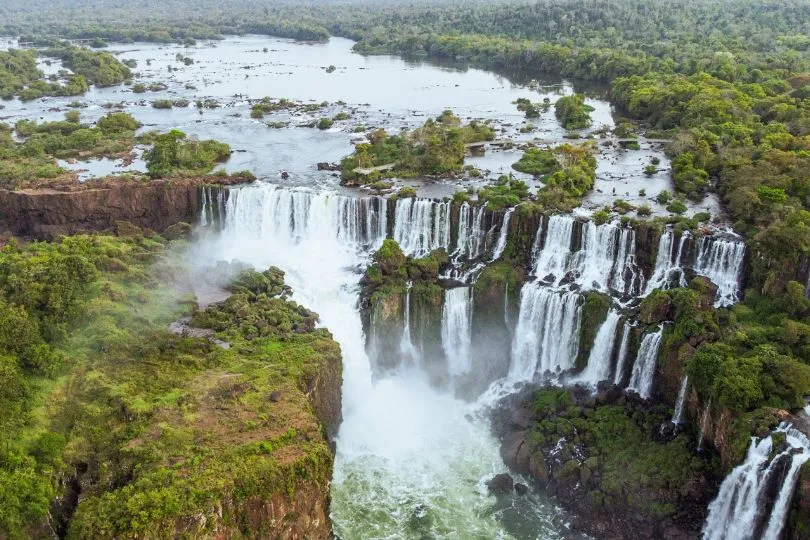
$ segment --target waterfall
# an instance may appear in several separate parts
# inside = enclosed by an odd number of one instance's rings
[[[408,280],[407,284],[404,311],[404,325],[402,337],[400,343],[400,353],[405,361],[418,364],[420,359],[420,357],[412,341],[410,321],[410,305],[412,282]]]
[[[711,409],[711,400],[709,400],[705,408],[701,419],[699,436],[698,440],[697,451],[700,452],[703,447],[703,443],[708,423],[711,419],[710,415]]]
[[[688,376],[685,375],[682,380],[673,415],[672,422],[675,426],[681,424],[684,410],[688,386]]]
[[[514,211],[514,207],[509,207],[504,213],[503,220],[500,231],[498,240],[490,260],[494,261],[500,258],[506,246],[509,229],[509,223],[511,215]]]
[[[459,209],[459,217],[457,231],[456,247],[452,254],[453,260],[457,265],[462,259],[471,260],[477,258],[483,253],[486,243],[486,233],[483,228],[483,221],[485,213],[485,206],[472,206],[468,203],[464,202]]]
[[[580,297],[577,293],[561,291],[541,286],[537,283],[528,283],[521,289],[521,302],[518,320],[513,339],[511,363],[508,378],[513,381],[531,381],[537,372],[542,374],[548,371],[555,373],[572,368],[578,351],[581,311],[579,303]]]
[[[654,271],[648,283],[644,293],[646,295],[650,293],[655,289],[669,289],[672,278],[677,273],[679,277],[679,286],[683,287],[687,285],[683,269],[683,255],[685,247],[692,237],[690,231],[684,231],[681,236],[678,245],[677,252],[673,253],[674,249],[674,240],[675,236],[672,229],[668,228],[662,233],[659,243]]]
[[[624,369],[629,351],[629,339],[632,326],[629,322],[625,322],[617,360],[616,370],[614,376],[614,384],[620,386],[622,382],[624,373]]]
[[[780,428],[786,430],[786,440],[792,449],[801,449],[801,453],[791,453],[791,464],[786,476],[782,482],[781,487],[770,516],[767,527],[763,536],[763,540],[779,540],[782,531],[801,467],[810,459],[810,441],[805,434],[784,423]]]
[[[663,326],[660,326],[657,332],[649,333],[644,336],[640,345],[638,355],[634,364],[630,382],[628,388],[636,391],[642,398],[646,399],[650,397],[652,389],[654,376],[658,353],[663,333]]]
[[[429,199],[399,198],[396,202],[393,237],[399,244],[405,254],[417,257],[422,257],[439,248],[448,249],[450,238],[450,202],[440,202]]]
[[[314,192],[303,190],[291,190],[268,184],[257,187],[231,189],[225,207],[225,223],[228,228],[260,238],[276,238],[292,244],[321,237],[335,239],[347,245],[369,248],[375,248],[381,244],[386,235],[386,204],[384,199],[377,197],[350,197],[327,192]]]
[[[578,270],[578,277],[577,281],[585,289],[606,290],[613,271],[620,233],[618,222],[610,222],[597,226],[592,220],[583,225],[582,240],[582,247],[575,257],[572,266]]]
[[[699,239],[695,258],[694,269],[697,274],[707,277],[718,286],[715,307],[723,307],[731,305],[739,299],[739,291],[741,272],[745,254],[745,246],[744,242],[704,236]]]
[[[703,531],[703,540],[749,540],[755,538],[766,540],[779,540],[790,501],[797,481],[799,468],[810,458],[810,443],[805,435],[784,422],[775,431],[786,434],[786,449],[773,448],[772,434],[758,441],[752,437],[745,461],[732,470],[723,482],[717,496],[709,506],[709,513]],[[764,497],[768,487],[774,485],[780,487],[772,508],[767,509],[767,501]],[[785,475],[780,477],[778,473],[786,459],[791,461]],[[766,530],[760,535],[756,534],[764,525]],[[773,451],[780,452],[771,458]]]
[[[462,375],[469,372],[471,368],[471,354],[470,350],[471,338],[472,298],[469,287],[458,287],[445,290],[441,332],[442,346],[447,360],[449,375],[454,376]]]
[[[543,248],[539,249],[533,263],[531,274],[541,279],[549,275],[553,275],[556,284],[564,277],[571,254],[574,220],[570,215],[554,215],[549,218],[547,223]],[[541,234],[542,229],[538,229],[538,235]]]
[[[221,186],[203,185],[198,187],[198,192],[200,201],[200,205],[198,215],[198,224],[203,227],[220,225],[226,213],[226,190]]]
[[[608,313],[606,319],[600,327],[596,335],[593,346],[590,352],[586,369],[577,379],[581,381],[595,386],[598,382],[609,379],[612,367],[611,360],[612,359],[618,324],[620,320],[620,315],[618,311],[611,309]]]
[[[644,278],[643,274],[637,266],[635,261],[636,239],[635,231],[632,228],[628,227],[621,230],[621,235],[619,239],[619,250],[616,258],[611,281],[611,288],[615,291],[621,294],[634,294],[643,290],[644,286]]]

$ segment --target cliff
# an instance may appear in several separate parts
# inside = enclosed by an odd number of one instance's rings
[[[80,184],[15,191],[0,190],[0,231],[23,237],[40,240],[51,240],[63,235],[112,230],[118,221],[124,221],[159,232],[179,222],[192,223],[200,205],[200,186],[208,184],[228,185],[244,182],[244,177],[206,177],[167,179],[149,181],[101,180]]]

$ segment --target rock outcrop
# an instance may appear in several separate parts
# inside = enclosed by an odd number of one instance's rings
[[[237,177],[201,177],[149,181],[125,180],[100,180],[72,186],[68,189],[45,188],[16,191],[0,190],[0,231],[16,236],[40,240],[51,240],[62,235],[113,230],[118,222],[128,222],[140,227],[160,232],[179,222],[192,223],[200,204],[198,186],[209,184],[228,185],[245,181]]]

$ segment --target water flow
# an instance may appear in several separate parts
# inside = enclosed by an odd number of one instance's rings
[[[384,227],[345,227],[344,218],[358,208],[336,194],[293,191],[260,184],[233,190],[228,202],[225,227],[216,240],[199,246],[193,255],[197,264],[236,259],[254,264],[258,269],[274,265],[284,270],[296,301],[314,310],[341,346],[343,361],[343,421],[338,436],[332,492],[332,518],[335,532],[343,538],[405,538],[409,537],[510,538],[510,534],[493,510],[495,499],[488,495],[483,481],[506,470],[499,452],[499,443],[490,433],[488,421],[475,415],[475,406],[453,398],[452,393],[434,388],[416,366],[373,382],[357,305],[359,270],[370,260],[370,250],[384,238]],[[533,511],[519,515],[525,526],[548,538],[562,538],[565,533],[557,521],[558,511],[536,498],[531,498]],[[381,207],[369,203],[367,215],[381,216]],[[369,231],[373,231],[374,242],[368,242]],[[355,223],[364,224],[358,215]]]
[[[402,337],[400,343],[400,353],[405,361],[414,364],[419,364],[420,356],[415,347],[412,340],[410,321],[410,305],[412,282],[408,280],[407,284],[404,311],[404,325]]]
[[[636,391],[641,397],[646,399],[650,397],[652,389],[657,358],[663,333],[663,326],[660,326],[658,331],[646,334],[642,340],[636,360],[633,369],[630,382],[628,388]]]
[[[698,440],[697,450],[698,452],[702,451],[703,447],[703,443],[705,438],[705,434],[711,419],[710,412],[711,414],[711,399],[707,403],[701,418],[700,429]]]
[[[393,237],[399,244],[405,254],[418,257],[422,257],[439,248],[448,249],[450,238],[450,202],[440,202],[429,199],[401,198],[396,201]]]
[[[734,241],[704,236],[699,239],[694,266],[694,270],[697,274],[707,277],[718,286],[715,307],[721,307],[731,305],[739,300],[739,291],[742,266],[745,255],[745,244],[740,241]]]
[[[508,235],[510,218],[512,213],[514,212],[514,207],[507,209],[504,214],[498,240],[490,260],[494,261],[500,258],[506,246]]]
[[[618,311],[611,309],[608,313],[606,319],[600,327],[596,335],[593,346],[590,353],[586,369],[576,380],[595,386],[599,382],[610,378],[612,363],[611,363],[620,315]]]
[[[224,188],[217,186],[203,185],[198,188],[200,204],[198,219],[199,225],[204,227],[221,225],[221,220],[224,216],[226,211],[226,192]]]
[[[620,238],[620,230],[617,222],[609,222],[597,226],[592,220],[583,225],[582,238],[582,248],[575,256],[572,266],[577,269],[578,277],[577,281],[586,289],[606,290],[612,275]]]
[[[679,286],[683,287],[687,285],[683,267],[684,265],[683,257],[686,245],[692,237],[690,231],[684,231],[681,235],[678,245],[677,251],[674,252],[674,242],[675,236],[673,230],[668,228],[663,232],[659,241],[659,245],[656,258],[656,264],[652,275],[645,290],[645,295],[650,293],[655,289],[669,289],[672,281],[673,277],[677,275],[679,280]]]
[[[574,220],[571,216],[563,215],[554,215],[549,218],[545,231],[545,241],[542,249],[538,249],[531,271],[532,275],[544,280],[547,276],[552,275],[556,284],[564,277],[571,255],[571,247],[573,239],[573,232]],[[542,234],[540,229],[537,234]]]
[[[524,285],[521,291],[521,301],[519,315],[512,346],[511,363],[508,377],[512,382],[533,380],[536,374],[544,374],[548,371],[554,374],[572,368],[578,351],[581,314],[580,297],[577,293],[561,291],[542,286],[535,282]]]
[[[673,415],[672,422],[674,425],[678,425],[682,423],[682,419],[685,406],[686,398],[688,387],[688,376],[685,375],[682,380]]]
[[[443,349],[447,358],[448,372],[453,377],[468,373],[471,368],[471,359],[470,348],[471,340],[472,298],[469,287],[458,287],[445,290],[441,332]]]
[[[797,481],[799,468],[810,458],[810,443],[805,435],[784,422],[775,431],[786,434],[786,448],[773,448],[772,434],[759,441],[753,436],[744,462],[731,471],[721,485],[718,495],[709,506],[709,513],[703,531],[703,540],[749,540],[755,538],[766,540],[778,540],[783,529],[788,507]],[[769,486],[778,486],[778,494],[771,507],[766,496]],[[781,474],[786,460],[791,460],[785,474]],[[765,526],[761,535],[756,534]],[[774,451],[779,453],[772,457]]]
[[[624,323],[622,337],[618,354],[616,369],[614,376],[614,385],[621,386],[624,376],[624,371],[626,363],[626,360],[629,354],[629,339],[632,328],[632,325],[628,322]]]
[[[636,238],[634,229],[629,227],[621,229],[621,235],[619,241],[619,250],[616,258],[611,281],[611,289],[623,295],[634,295],[640,293],[644,288],[644,278],[643,274],[636,264],[635,256],[636,246]]]

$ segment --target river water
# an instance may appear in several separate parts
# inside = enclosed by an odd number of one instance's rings
[[[538,494],[498,500],[487,493],[484,481],[506,469],[479,403],[457,400],[450,391],[434,388],[417,367],[374,378],[357,307],[359,277],[377,240],[368,245],[338,234],[332,217],[337,194],[359,196],[364,191],[341,189],[334,173],[316,170],[317,162],[335,162],[350,152],[355,126],[382,127],[391,132],[417,126],[448,107],[464,119],[490,120],[504,139],[561,142],[564,134],[550,110],[534,122],[535,132],[519,133],[525,119],[512,103],[521,96],[540,102],[573,92],[572,85],[563,81],[541,81],[536,91],[488,71],[411,63],[390,56],[364,57],[352,53],[350,40],[333,39],[323,44],[303,44],[272,38],[247,36],[190,47],[149,44],[114,45],[109,50],[121,58],[137,60],[136,82],[166,84],[165,90],[136,94],[124,86],[92,90],[79,100],[84,121],[93,121],[107,112],[106,103],[115,103],[144,123],[144,130],[180,129],[193,136],[229,142],[235,153],[224,167],[230,171],[249,169],[261,179],[254,185],[237,189],[231,197],[224,230],[199,244],[192,259],[196,265],[237,258],[263,268],[273,264],[285,270],[296,301],[316,311],[342,347],[344,361],[343,422],[338,436],[333,487],[332,515],[336,533],[345,539],[397,538],[575,538],[562,511]],[[650,199],[663,189],[671,189],[666,158],[661,150],[645,142],[638,152],[600,146],[597,185],[580,210],[586,214],[618,197],[660,208]],[[6,102],[0,119],[12,123],[21,118],[60,120],[73,98],[48,98],[27,103]],[[305,218],[298,222],[272,214],[273,186],[310,191],[312,200]],[[274,113],[261,120],[250,118],[250,100],[266,96],[327,105],[315,112]],[[494,177],[509,172],[521,151],[489,149],[485,156],[467,160]],[[480,184],[483,180],[453,180],[442,182],[412,182],[424,197],[450,195],[457,189]],[[116,162],[100,160],[68,165],[81,170],[84,178],[121,170]],[[610,105],[603,100],[588,99],[593,107],[594,128],[614,126]],[[330,117],[344,110],[352,116],[324,131],[302,126],[323,116]],[[191,105],[161,111],[150,106],[154,99],[188,99]],[[647,178],[642,171],[653,155],[661,160],[662,172]],[[195,100],[217,100],[219,108],[196,108]],[[289,122],[283,129],[269,128],[267,122]],[[191,66],[177,60],[177,55],[193,59]],[[137,159],[129,169],[143,167]]]

